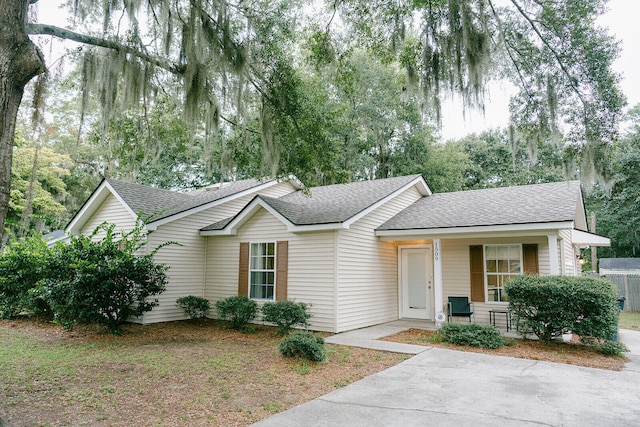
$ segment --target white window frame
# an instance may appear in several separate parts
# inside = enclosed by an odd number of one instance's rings
[[[274,241],[258,241],[254,242],[250,242],[249,246],[250,248],[249,252],[248,275],[248,293],[250,299],[260,301],[275,301],[276,297],[276,289],[277,243]],[[254,257],[254,245],[273,245],[273,255],[271,255],[273,259],[273,268],[253,268],[254,263],[252,262]],[[257,284],[254,286],[261,286],[267,288],[271,286],[273,290],[271,298],[262,298],[253,295],[254,284],[253,281],[253,273],[272,273],[273,283]],[[265,256],[269,257],[268,252]]]
[[[520,275],[524,274],[523,271],[524,267],[523,262],[523,251],[521,243],[492,243],[492,244],[483,244],[483,261],[484,285],[485,303],[489,304],[508,305],[508,301],[503,301],[499,300],[497,301],[489,299],[489,276],[495,276],[499,277]],[[519,272],[487,272],[487,247],[509,247],[511,246],[517,246],[519,253]],[[502,282],[503,285],[495,288],[501,295],[504,291],[504,280],[499,280]],[[506,259],[510,261],[510,258]]]

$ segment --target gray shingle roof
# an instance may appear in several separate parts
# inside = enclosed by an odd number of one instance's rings
[[[603,258],[599,260],[599,265],[600,269],[615,270],[640,270],[640,258]]]
[[[108,182],[133,211],[137,213],[143,212],[149,215],[163,212],[154,218],[151,222],[159,220],[235,194],[262,184],[264,181],[251,179],[226,183],[216,190],[201,190],[185,193],[175,191],[165,190],[138,184],[121,181],[109,178]]]
[[[420,174],[400,177],[315,187],[311,188],[306,192],[300,190],[278,198],[260,196],[258,197],[293,224],[297,226],[341,223],[346,221],[418,178]],[[201,229],[204,231],[221,230],[234,218],[228,218]]]
[[[580,183],[576,181],[563,182],[466,191],[436,194],[421,199],[380,226],[377,230],[401,230],[483,226],[570,221],[574,219],[581,195]]]
[[[412,175],[399,177],[324,186],[311,188],[308,195],[301,191],[288,194],[278,199],[263,199],[295,225],[310,225],[319,224],[342,223],[398,190],[421,175]]]

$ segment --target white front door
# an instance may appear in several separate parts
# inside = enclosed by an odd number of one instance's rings
[[[433,260],[431,247],[422,247],[418,248],[401,248],[401,260],[402,312],[401,317],[408,318],[429,319],[433,319]]]

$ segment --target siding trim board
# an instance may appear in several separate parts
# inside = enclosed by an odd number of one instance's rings
[[[543,232],[556,231],[562,229],[573,229],[573,222],[553,222],[550,223],[501,224],[482,226],[457,227],[430,229],[385,230],[377,230],[375,234],[384,240],[414,240],[438,238],[445,239],[461,238],[466,239],[472,237],[490,238],[504,236],[508,233],[516,233],[520,236],[525,236],[532,232],[538,235]]]

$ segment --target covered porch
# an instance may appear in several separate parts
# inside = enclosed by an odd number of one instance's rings
[[[395,241],[398,251],[398,319],[425,320],[438,324],[448,320],[448,297],[466,297],[473,305],[473,322],[490,323],[503,327],[509,326],[509,319],[506,313],[508,306],[504,285],[509,278],[517,274],[566,275],[576,276],[581,274],[581,266],[578,260],[580,248],[586,245],[608,245],[608,238],[577,230],[529,229],[516,232],[512,230],[457,233],[413,233],[409,235],[395,235],[391,233],[380,233],[379,238],[384,241]]]

